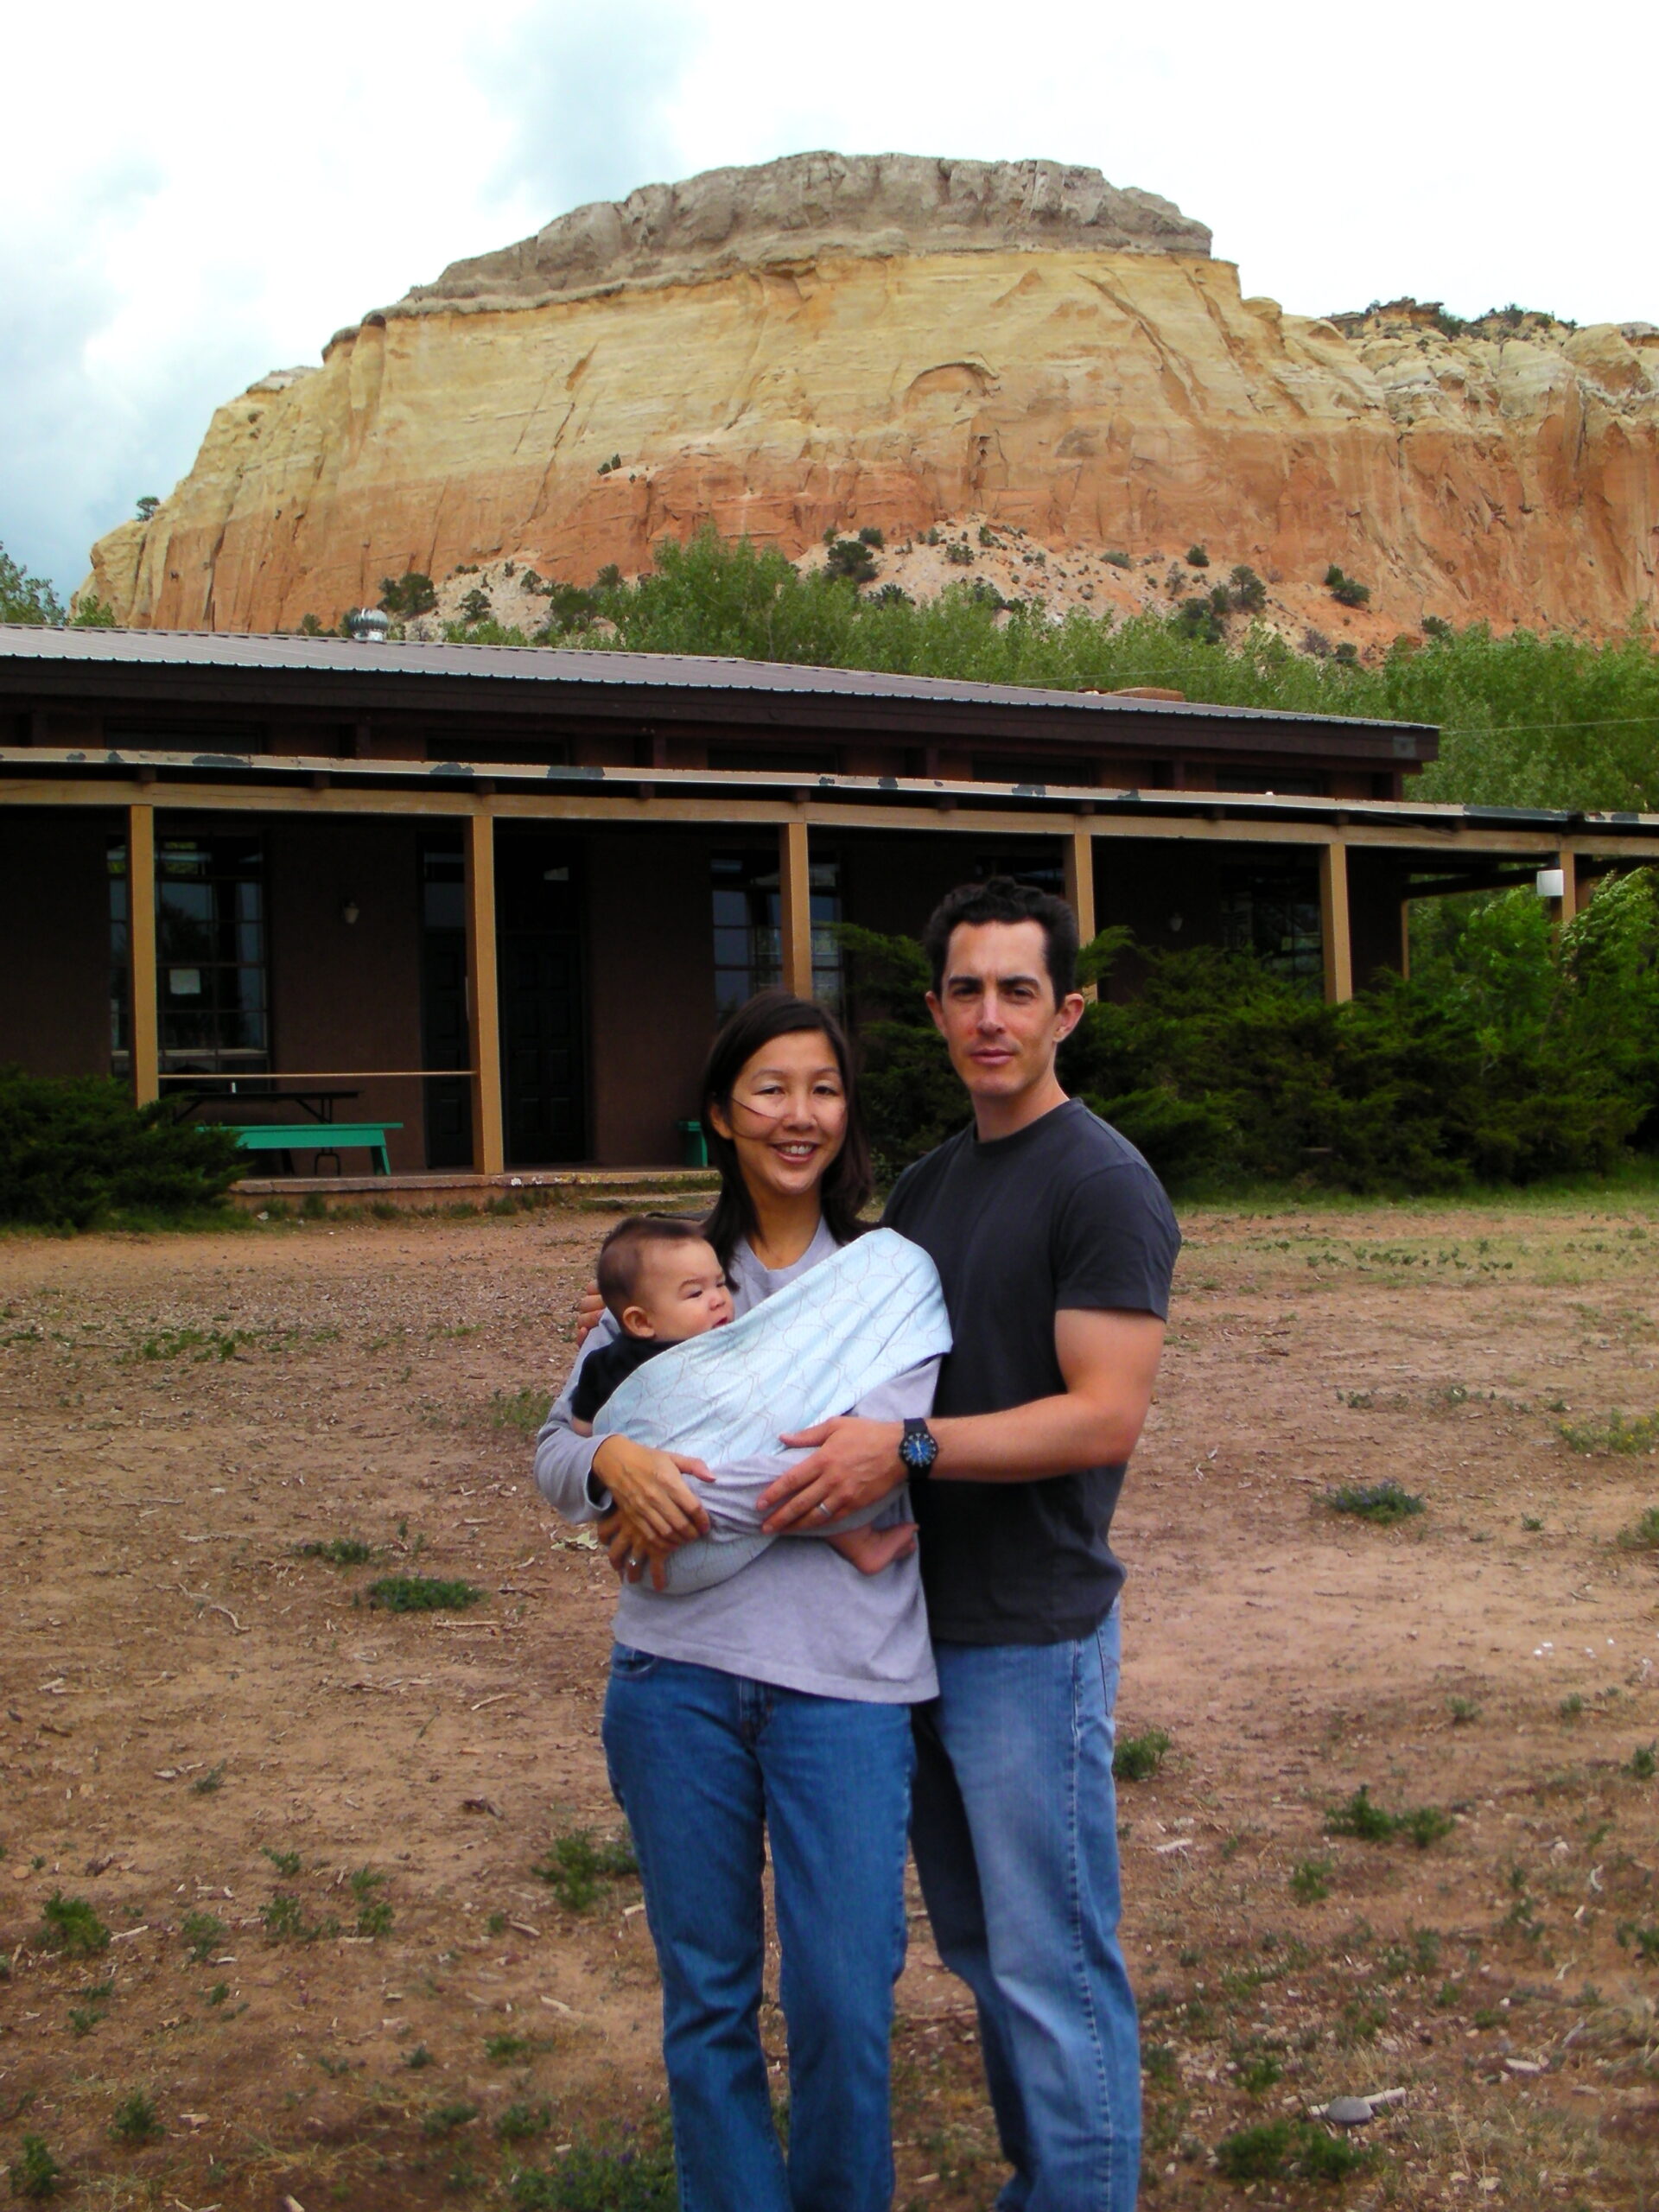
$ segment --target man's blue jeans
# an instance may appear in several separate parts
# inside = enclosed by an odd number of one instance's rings
[[[893,1989],[906,1952],[903,1878],[913,1754],[909,1707],[810,1695],[615,1646],[602,1732],[613,1787],[632,1829],[664,1987],[664,2038],[683,2212],[888,2212],[893,2185],[888,2089]],[[791,2092],[787,2165],[779,2145],[758,2023],[764,1960],[763,1840],[770,1836]]]
[[[1116,1607],[1094,1636],[1051,1645],[935,1645],[941,1698],[917,1712],[918,1764],[912,1839],[935,1938],[944,1963],[969,1986],[977,2001],[984,2063],[1004,2152],[1014,2170],[998,2201],[1000,2212],[1130,2212],[1136,2200],[1140,2145],[1140,2072],[1137,2017],[1118,1938],[1120,1892],[1112,1758],[1121,1629]]]

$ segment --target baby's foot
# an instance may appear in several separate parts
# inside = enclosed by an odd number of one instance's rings
[[[829,1537],[828,1541],[861,1573],[871,1576],[882,1571],[896,1560],[911,1554],[916,1548],[916,1524],[902,1523],[888,1528],[863,1527]]]

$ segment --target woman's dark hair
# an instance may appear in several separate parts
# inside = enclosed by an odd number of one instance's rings
[[[842,1147],[825,1172],[819,1190],[824,1220],[837,1244],[848,1244],[859,1232],[858,1215],[873,1193],[874,1179],[867,1142],[858,1112],[851,1053],[840,1024],[825,1008],[782,990],[767,990],[753,995],[727,1019],[713,1041],[701,1078],[702,1123],[710,1160],[722,1178],[720,1196],[703,1230],[724,1266],[729,1267],[738,1242],[753,1235],[757,1225],[753,1205],[743,1177],[734,1141],[717,1131],[710,1109],[717,1105],[728,1116],[733,1088],[744,1066],[769,1043],[784,1035],[817,1032],[828,1040],[837,1064],[848,1109],[846,1135]]]

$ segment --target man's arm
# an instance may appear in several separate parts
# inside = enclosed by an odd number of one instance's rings
[[[929,1479],[1005,1483],[1027,1482],[1126,1460],[1134,1450],[1151,1402],[1166,1325],[1151,1313],[1064,1309],[1055,1315],[1055,1346],[1065,1391],[996,1413],[938,1420],[930,1424],[940,1448]],[[810,1454],[772,1485],[760,1501],[768,1532],[782,1533],[826,1502],[836,1516],[861,1506],[896,1487],[905,1473],[897,1456],[903,1423],[844,1417],[784,1438],[785,1445],[815,1446]]]

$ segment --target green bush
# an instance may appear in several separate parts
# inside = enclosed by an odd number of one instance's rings
[[[388,615],[399,620],[414,619],[435,611],[438,598],[431,577],[423,572],[406,570],[400,578],[383,577],[379,606]]]
[[[247,1165],[232,1136],[222,1130],[174,1123],[162,1103],[136,1109],[122,1087],[111,1079],[35,1077],[15,1067],[0,1069],[0,1221],[84,1229],[105,1213],[131,1208],[175,1214],[214,1203]]]

